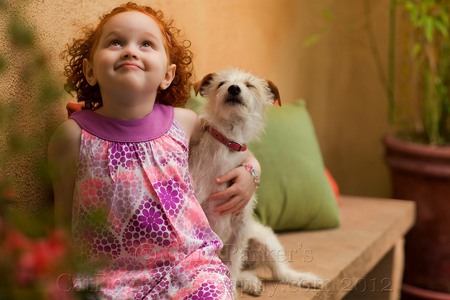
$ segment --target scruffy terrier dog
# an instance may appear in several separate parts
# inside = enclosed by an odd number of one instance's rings
[[[298,272],[290,268],[283,256],[285,252],[272,229],[257,222],[253,217],[253,211],[256,201],[255,194],[241,213],[236,215],[231,214],[221,215],[215,212],[214,208],[223,203],[219,201],[211,202],[207,200],[212,193],[223,190],[227,187],[226,183],[220,186],[215,182],[215,178],[242,164],[246,155],[247,144],[259,137],[264,132],[264,121],[267,108],[280,98],[275,84],[238,69],[227,69],[220,72],[206,75],[201,81],[195,85],[195,90],[208,99],[200,116],[204,130],[191,143],[189,163],[191,173],[197,198],[203,208],[212,228],[223,241],[224,245],[220,255],[225,264],[229,267],[232,281],[242,288],[243,292],[259,296],[263,290],[262,282],[255,274],[255,269],[260,266],[265,265],[272,271],[273,279],[283,283],[293,284],[305,287],[319,288],[323,286],[323,281],[313,274]]]

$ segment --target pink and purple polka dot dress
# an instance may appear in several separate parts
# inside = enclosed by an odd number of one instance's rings
[[[96,268],[95,275],[80,272],[75,281],[76,287],[86,287],[89,283],[104,299],[233,299],[233,290],[227,268],[215,254],[222,246],[220,239],[211,229],[205,216],[195,197],[188,170],[188,141],[182,130],[173,119],[173,107],[155,104],[152,113],[141,119],[123,121],[104,117],[92,111],[84,110],[70,115],[82,129],[81,144],[74,192],[72,228],[74,242],[78,249],[81,271]]]

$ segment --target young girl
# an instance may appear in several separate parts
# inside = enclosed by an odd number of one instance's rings
[[[75,278],[76,289],[94,285],[103,299],[233,299],[233,288],[228,276],[228,271],[215,253],[222,247],[221,241],[212,231],[194,195],[188,168],[188,150],[190,136],[200,128],[197,115],[191,111],[180,108],[188,98],[192,56],[185,41],[179,41],[179,31],[165,20],[162,12],[132,3],[127,3],[104,15],[95,30],[85,30],[85,36],[69,45],[66,55],[69,62],[66,67],[67,87],[77,93],[78,101],[84,101],[86,109],[74,114],[57,129],[49,145],[49,161],[52,170],[57,223],[71,231],[74,243],[77,247],[81,269]],[[223,213],[239,213],[249,200],[256,187],[252,175],[240,166],[219,178],[218,183],[229,181],[233,182],[230,188],[211,196],[212,199],[231,199],[216,209]],[[82,271],[99,264],[101,268],[92,276]],[[258,162],[249,154],[247,161],[259,169]]]

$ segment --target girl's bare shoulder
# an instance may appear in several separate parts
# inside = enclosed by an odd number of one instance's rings
[[[174,108],[174,117],[175,121],[179,124],[184,131],[188,138],[190,138],[194,132],[198,131],[200,128],[200,122],[198,114],[191,110],[184,108]]]
[[[79,149],[81,133],[81,129],[77,123],[73,119],[68,119],[59,125],[55,131],[50,141],[49,146],[49,156],[54,155],[58,156],[71,153],[77,153]]]

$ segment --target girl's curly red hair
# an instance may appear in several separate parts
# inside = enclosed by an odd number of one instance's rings
[[[69,93],[75,90],[78,102],[85,101],[85,108],[90,109],[98,108],[102,106],[102,100],[98,84],[94,86],[89,85],[83,73],[83,60],[91,58],[97,46],[105,23],[113,16],[120,13],[130,11],[137,11],[145,14],[153,18],[160,28],[163,36],[165,49],[168,56],[169,64],[176,64],[176,74],[170,86],[164,90],[159,90],[156,98],[156,102],[177,107],[183,107],[188,98],[190,90],[190,84],[189,80],[192,75],[192,52],[188,49],[191,45],[190,41],[180,36],[181,31],[173,26],[173,19],[166,20],[162,11],[153,9],[147,6],[143,6],[130,2],[116,8],[102,16],[98,25],[94,28],[85,27],[83,38],[74,39],[61,54],[66,61],[64,74],[67,78],[65,88]]]

